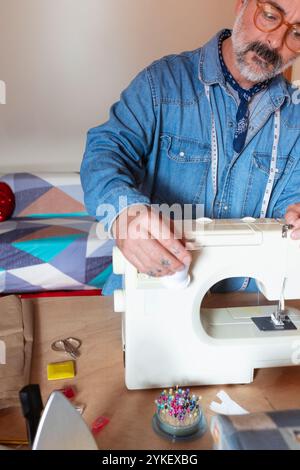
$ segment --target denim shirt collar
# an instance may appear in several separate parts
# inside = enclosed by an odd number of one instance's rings
[[[218,43],[220,35],[225,31],[221,30],[206,44],[200,49],[199,68],[199,79],[205,84],[210,86],[214,84],[218,84],[225,87],[225,81],[220,62],[218,52]],[[271,80],[268,90],[274,109],[275,110],[281,107],[285,100],[286,97],[290,103],[291,97],[286,82],[283,75],[278,75]]]

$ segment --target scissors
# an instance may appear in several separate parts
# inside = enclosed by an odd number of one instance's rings
[[[64,339],[60,339],[53,342],[51,346],[52,350],[61,352],[65,352],[69,354],[70,354],[73,359],[77,359],[80,355],[80,353],[79,349],[82,343],[78,338],[71,337]]]

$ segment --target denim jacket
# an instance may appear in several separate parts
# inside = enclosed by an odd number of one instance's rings
[[[109,121],[88,131],[86,150],[81,167],[81,177],[86,207],[90,214],[110,228],[117,215],[124,207],[134,204],[148,204],[155,203],[204,205],[204,216],[216,218],[260,217],[261,206],[269,176],[274,132],[274,112],[280,108],[280,136],[275,180],[266,217],[283,218],[289,204],[300,202],[300,117],[299,94],[281,75],[274,78],[251,112],[246,144],[241,154],[234,154],[233,144],[238,104],[236,98],[227,88],[221,69],[218,53],[219,32],[211,41],[199,49],[165,57],[156,61],[138,74],[111,109]],[[216,196],[213,191],[212,176],[211,113],[215,118],[219,154]],[[121,285],[120,277],[112,274],[104,286],[103,293],[108,295]],[[243,280],[236,279],[224,284],[224,290],[238,290]],[[111,204],[116,212],[102,214],[100,209],[106,204]],[[205,91],[205,84],[210,87],[211,105],[208,100]],[[120,196],[127,197],[120,208],[119,200]]]

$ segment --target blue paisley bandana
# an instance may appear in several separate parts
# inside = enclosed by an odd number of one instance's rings
[[[222,51],[222,44],[224,40],[231,36],[231,30],[225,30],[221,35],[219,39],[219,56],[222,69],[225,79],[231,86],[235,90],[237,91],[240,99],[240,103],[238,109],[236,117],[236,129],[234,137],[233,147],[236,153],[240,153],[244,148],[248,130],[249,122],[249,104],[253,96],[264,89],[268,87],[270,80],[260,83],[255,85],[249,90],[241,88],[232,75],[226,66],[223,58]]]

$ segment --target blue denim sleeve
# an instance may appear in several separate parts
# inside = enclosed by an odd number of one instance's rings
[[[291,174],[291,176],[274,207],[272,217],[277,218],[285,218],[286,213],[289,206],[300,202],[300,159],[299,161],[294,169]]]
[[[111,107],[109,121],[95,128],[90,129],[87,135],[86,147],[80,171],[85,203],[88,212],[104,225],[105,230],[111,234],[111,227],[118,214],[127,207],[137,204],[150,204],[150,198],[138,191],[145,175],[146,161],[150,151],[154,135],[155,125],[155,110],[147,68],[140,73],[122,93],[119,101]]]

